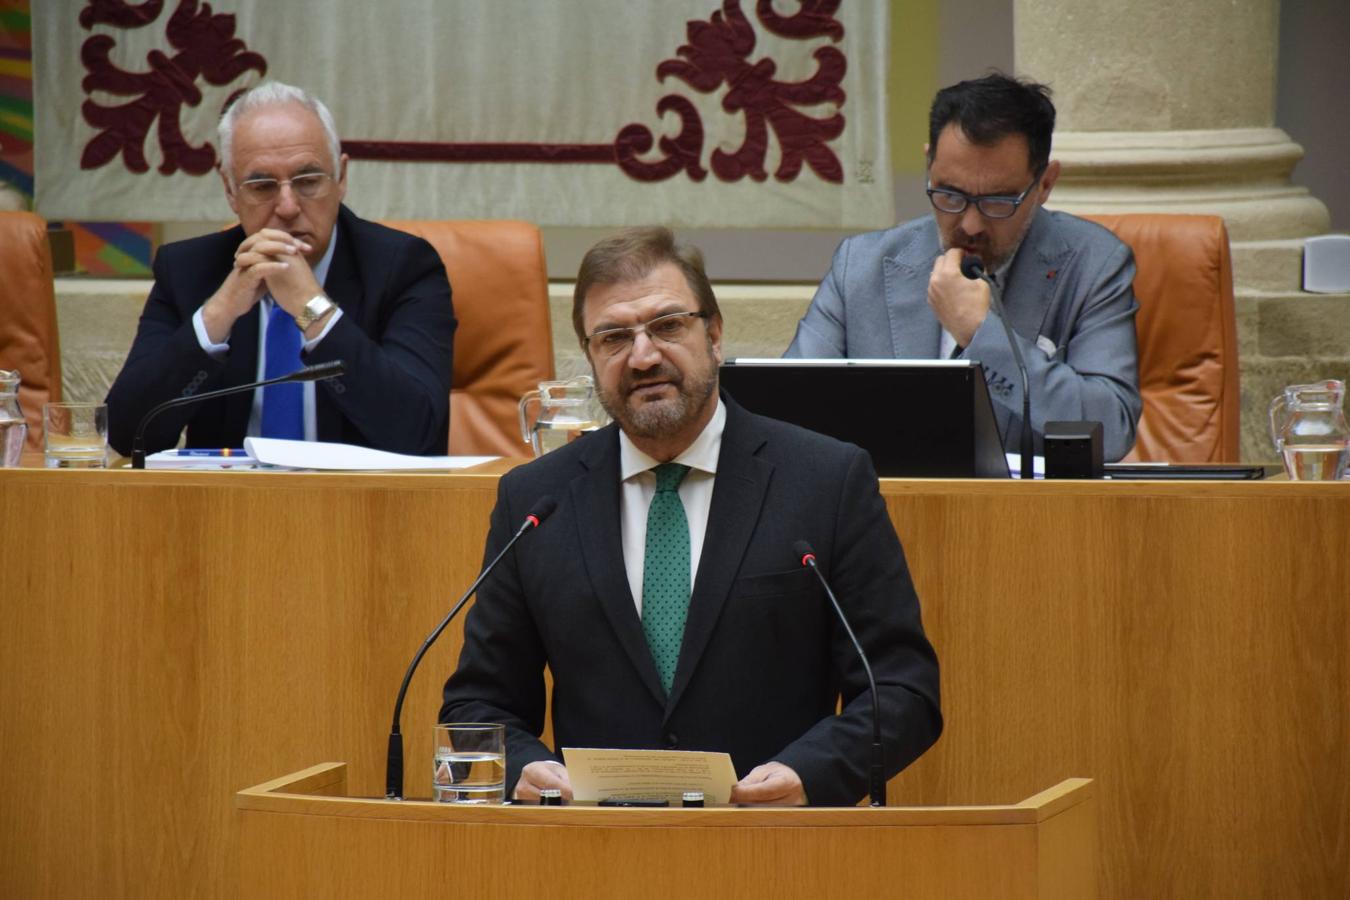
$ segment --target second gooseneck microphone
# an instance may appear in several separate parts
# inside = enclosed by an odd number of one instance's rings
[[[146,460],[144,436],[147,427],[152,420],[165,410],[273,385],[299,382],[318,381],[340,376],[345,373],[345,365],[342,359],[308,366],[291,373],[273,378],[187,396],[177,397],[159,404],[147,412],[139,423],[133,438],[132,469],[144,469]]]
[[[1031,409],[1028,374],[1020,348],[1005,312],[999,287],[987,273],[981,258],[976,255],[965,255],[960,264],[961,273],[969,280],[984,280],[990,288],[992,306],[1001,323],[1020,374],[1022,385],[1022,406],[1020,452],[1021,462],[1021,479],[1030,481],[1034,478],[1034,439],[1031,421]]]
[[[802,539],[793,544],[802,565],[813,571],[824,589],[863,666],[868,682],[872,703],[873,736],[869,772],[869,784],[870,806],[875,807],[885,807],[886,795],[879,695],[868,658],[854,633],[842,608],[826,580],[817,567],[816,557],[809,543]]]

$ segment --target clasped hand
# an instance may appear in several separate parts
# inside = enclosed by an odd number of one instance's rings
[[[305,303],[322,291],[305,256],[313,250],[311,246],[281,230],[264,228],[245,238],[235,253],[234,267],[221,286],[203,306],[203,322],[212,341],[219,344],[227,338],[236,320],[255,306],[265,294],[270,292],[274,300],[293,317],[299,315]]]

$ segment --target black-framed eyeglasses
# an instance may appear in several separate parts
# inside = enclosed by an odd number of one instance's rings
[[[672,344],[681,343],[688,335],[693,326],[695,320],[706,318],[706,314],[700,311],[682,311],[658,316],[642,324],[598,330],[587,336],[587,345],[592,355],[607,358],[615,357],[625,353],[631,349],[639,333],[646,333],[651,341]]]
[[[974,203],[981,214],[992,219],[1003,219],[1013,216],[1032,190],[1039,184],[1044,170],[1039,170],[1025,190],[1016,196],[1002,195],[983,195],[973,196],[953,189],[933,188],[930,180],[927,184],[926,192],[934,208],[941,212],[955,214],[964,212],[970,203]]]
[[[288,179],[262,178],[254,178],[241,182],[238,189],[241,196],[248,203],[258,205],[273,202],[279,197],[282,185],[289,184],[297,197],[307,200],[320,199],[328,194],[333,184],[333,177],[325,172],[300,173]]]

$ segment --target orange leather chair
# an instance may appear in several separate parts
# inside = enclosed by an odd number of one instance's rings
[[[22,381],[19,400],[28,423],[27,446],[32,450],[41,449],[43,436],[42,409],[46,402],[61,402],[61,371],[52,260],[45,221],[37,215],[26,212],[0,212],[0,369],[19,370]]]
[[[455,337],[449,443],[449,452],[454,455],[488,455],[529,456],[529,448],[521,439],[516,407],[522,394],[555,375],[545,260],[540,232],[534,224],[517,221],[429,220],[425,221],[385,221],[388,226],[423,237],[435,247],[447,268],[458,325]]]
[[[1214,216],[1155,214],[1086,215],[1110,230],[1133,249],[1137,270],[1134,289],[1139,305],[1136,323],[1139,351],[1139,378],[1143,404],[1136,445],[1125,460],[1199,463],[1239,461],[1239,371],[1232,271],[1228,235],[1222,219]]]

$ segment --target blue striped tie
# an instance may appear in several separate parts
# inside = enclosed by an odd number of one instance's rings
[[[299,383],[268,386],[263,389],[263,402],[261,431],[263,437],[304,440],[303,385]],[[265,343],[264,379],[269,379],[292,373],[302,367],[300,352],[302,345],[302,335],[292,316],[275,301],[269,315]]]

